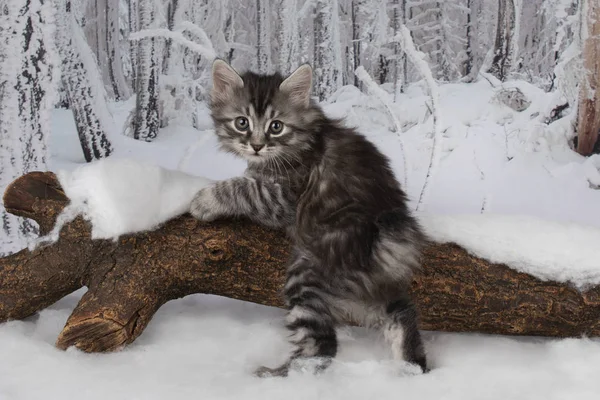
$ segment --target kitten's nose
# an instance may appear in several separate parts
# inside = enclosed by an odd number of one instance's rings
[[[257,153],[266,145],[262,144],[251,144],[251,146],[255,151]]]

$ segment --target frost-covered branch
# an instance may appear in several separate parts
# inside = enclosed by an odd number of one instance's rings
[[[130,35],[129,39],[133,41],[138,41],[149,38],[158,38],[169,39],[178,44],[198,54],[211,59],[216,58],[216,54],[209,40],[206,44],[199,44],[188,39],[183,35],[183,31],[170,31],[172,30],[157,28],[159,29],[147,29],[139,31]]]
[[[363,83],[368,92],[374,96],[383,104],[384,108],[391,118],[394,125],[394,132],[397,134],[400,147],[403,164],[404,173],[403,184],[406,189],[408,186],[408,177],[407,179],[408,169],[406,155],[404,148],[404,144],[401,135],[402,131],[400,122],[393,111],[390,101],[388,99],[389,94],[382,89],[370,76],[363,66],[359,66],[354,73],[357,78]]]
[[[441,129],[439,97],[438,87],[433,77],[431,69],[425,60],[425,55],[416,49],[409,30],[406,26],[401,26],[400,34],[393,39],[400,42],[408,58],[416,68],[419,73],[425,81],[432,103],[433,137],[432,151],[426,177],[419,198],[417,206],[417,211],[422,210],[429,194],[431,183],[437,171],[442,148],[442,131]]]

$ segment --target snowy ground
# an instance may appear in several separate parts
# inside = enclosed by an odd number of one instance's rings
[[[338,359],[326,373],[317,377],[307,374],[293,373],[286,379],[258,379],[251,375],[251,370],[262,363],[273,365],[283,360],[287,347],[282,326],[283,311],[247,303],[202,295],[195,295],[169,303],[161,308],[142,336],[133,344],[117,354],[91,355],[72,350],[63,353],[52,346],[78,297],[71,295],[28,321],[15,321],[0,325],[0,399],[190,399],[382,399],[491,399],[596,400],[600,391],[600,341],[585,339],[552,340],[537,338],[513,338],[484,335],[425,333],[426,348],[434,368],[428,375],[411,375],[411,368],[393,363],[383,341],[375,335],[359,328],[341,331],[341,349]]]
[[[330,370],[320,377],[295,373],[287,379],[258,380],[249,371],[261,364],[276,365],[289,351],[284,339],[281,310],[199,294],[168,303],[158,313],[141,337],[122,352],[105,355],[87,355],[74,350],[62,352],[52,346],[81,292],[68,297],[26,321],[14,321],[0,325],[0,400],[71,398],[168,399],[197,397],[210,399],[245,398],[276,399],[285,398],[362,399],[366,398],[475,399],[596,399],[600,390],[600,339],[576,339],[512,338],[486,335],[425,333],[426,346],[433,369],[429,375],[414,375],[410,367],[393,363],[380,337],[361,328],[341,330],[341,354]],[[600,229],[600,157],[582,158],[568,149],[567,138],[560,126],[547,127],[541,120],[554,100],[552,95],[521,82],[514,82],[532,101],[530,108],[520,114],[493,102],[494,90],[486,80],[470,85],[447,85],[440,87],[444,152],[422,220],[435,238],[448,239],[448,232],[477,254],[508,263],[544,278],[551,277],[581,285],[600,282],[600,265],[597,247]],[[171,124],[153,144],[139,143],[123,136],[111,135],[117,157],[127,157],[219,180],[241,173],[245,164],[217,151],[208,117],[202,119],[204,133]],[[415,84],[394,107],[406,131],[402,135],[407,163],[407,190],[414,207],[424,180],[431,144],[423,89]],[[361,95],[352,87],[342,89],[327,110],[332,116],[345,116],[389,155],[401,182],[405,174],[397,134],[391,131],[391,121],[376,99]],[[70,114],[64,110],[54,113],[51,169],[72,169],[83,162]],[[113,108],[118,125],[123,122],[131,104],[119,104]]]

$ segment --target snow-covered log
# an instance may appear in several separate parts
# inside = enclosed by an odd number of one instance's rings
[[[58,28],[57,33],[59,53],[63,61],[63,80],[66,88],[70,107],[73,113],[79,138],[86,161],[108,157],[112,152],[112,146],[107,137],[107,132],[114,129],[114,123],[106,102],[106,95],[101,75],[91,50],[87,44],[82,30],[72,13],[72,1],[57,0],[60,7],[61,13],[57,21]]]
[[[200,223],[187,214],[170,221],[153,231],[122,236],[119,240],[92,240],[91,226],[84,219],[77,218],[65,225],[57,242],[31,251],[25,250],[0,260],[0,321],[25,318],[83,286],[89,288],[69,318],[56,343],[62,349],[73,346],[88,352],[112,351],[134,341],[143,331],[159,308],[168,301],[194,293],[208,293],[273,306],[284,306],[280,295],[285,276],[285,264],[288,257],[289,243],[282,232],[267,229],[242,220],[219,221],[211,224]],[[576,336],[600,336],[600,286],[579,291],[567,284],[541,280],[503,265],[489,262],[471,255],[457,244],[430,244],[422,256],[423,271],[416,277],[412,288],[421,314],[422,328],[429,330],[482,332],[517,335]],[[57,217],[70,201],[54,174],[34,172],[19,178],[6,189],[4,205],[11,213],[36,220],[44,234],[51,231]]]
[[[585,33],[583,49],[583,57],[584,71],[580,85],[579,107],[578,114],[578,136],[577,151],[583,155],[591,155],[598,141],[600,132],[600,6],[597,1],[589,0],[585,0],[586,7],[583,8],[582,18],[586,20],[583,29]]]

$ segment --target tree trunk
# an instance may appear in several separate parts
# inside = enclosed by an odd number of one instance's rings
[[[227,43],[233,43],[235,40],[235,15],[236,9],[230,6],[228,13],[225,24],[224,31],[224,36]],[[235,49],[232,45],[227,52],[226,57],[227,62],[231,65]]]
[[[130,97],[131,93],[127,84],[123,71],[122,58],[121,56],[119,34],[120,36],[119,23],[119,1],[108,1],[105,8],[106,12],[106,48],[108,56],[107,64],[108,72],[115,100],[124,100]]]
[[[116,0],[94,0],[95,3],[96,13],[93,17],[95,21],[95,38],[96,58],[101,75],[105,90],[111,98],[115,98],[116,93],[114,93],[109,68],[110,63],[107,45],[107,27],[108,29],[107,20],[107,6],[108,2]]]
[[[139,23],[138,0],[128,0],[128,13],[129,33],[133,33],[139,31]],[[129,49],[131,64],[131,87],[135,90],[137,87],[137,82],[136,78],[137,74],[138,52],[139,43],[133,43],[129,42]]]
[[[297,9],[297,0],[283,0],[281,3],[279,15],[280,21],[280,32],[281,48],[279,52],[280,54],[280,64],[279,69],[286,74],[293,72],[299,65],[299,41],[300,39],[298,30]]]
[[[163,49],[162,64],[162,73],[167,76],[170,73],[171,65],[180,60],[172,60],[172,48],[173,46],[172,39],[165,39],[165,45]],[[173,31],[175,26],[175,20],[179,4],[179,0],[168,0],[166,8],[167,24],[168,30]]]
[[[271,50],[270,43],[271,39],[270,28],[270,18],[269,1],[263,0],[256,0],[256,11],[257,53],[257,67],[259,73],[269,73],[271,69]]]
[[[158,136],[158,132],[160,125],[160,120],[158,103],[159,91],[159,69],[157,49],[157,44],[155,38],[147,38],[139,41],[137,67],[136,84],[136,114],[133,120],[133,135],[135,139],[147,141],[152,141]],[[154,17],[153,2],[144,1],[140,1],[138,5],[140,29],[150,29]]]
[[[464,76],[469,77],[471,74],[473,67],[473,42],[472,38],[473,32],[472,20],[473,8],[473,0],[467,0],[466,9],[467,7],[466,16],[467,20],[466,29],[466,44],[465,46],[466,58],[464,66]]]
[[[361,65],[361,59],[362,37],[360,16],[361,14],[361,8],[363,5],[364,0],[352,0],[351,7],[352,32],[353,66],[353,72]],[[361,82],[355,75],[354,80],[354,85],[359,88],[361,88]]]
[[[46,4],[47,0],[30,0],[9,8],[0,7],[0,44],[3,48],[0,52],[0,97],[0,187],[5,186],[22,173],[46,168],[47,140],[50,133],[50,124],[57,66],[52,63],[56,51],[54,38],[46,34],[54,18],[54,10]],[[10,252],[15,251],[23,247],[25,241],[37,235],[37,227],[32,222],[10,215],[0,206],[0,248]]]
[[[107,130],[111,128],[110,114],[107,107],[103,83],[97,65],[89,63],[93,58],[83,36],[83,32],[72,14],[71,1],[65,1],[64,6],[64,13],[57,19],[59,24],[58,33],[59,52],[63,62],[63,79],[67,92],[69,104],[73,114],[81,146],[87,162],[109,156],[112,152],[112,146],[106,135]]]
[[[585,40],[583,48],[583,56],[584,72],[580,86],[578,118],[578,136],[577,151],[583,155],[591,155],[599,139],[600,127],[600,6],[597,1],[591,1],[587,0],[587,12],[584,12],[582,18],[587,18],[587,37]]]
[[[394,60],[393,78],[394,82],[394,101],[397,101],[399,94],[404,92],[407,82],[408,77],[407,72],[407,58],[397,38],[400,33],[400,27],[406,24],[406,0],[393,0],[393,8],[392,27],[394,36],[396,39],[393,44]]]
[[[498,5],[498,14],[495,43],[494,48],[494,57],[489,72],[503,82],[506,78],[511,70],[514,56],[512,47],[515,24],[515,13],[514,0],[499,0]]]
[[[141,334],[159,307],[167,301],[195,293],[213,294],[282,308],[281,290],[285,279],[285,268],[289,244],[283,233],[240,220],[221,221],[209,224],[200,223],[187,214],[168,222],[155,231],[124,236],[117,240],[91,240],[89,225],[81,217],[63,227],[59,242],[29,252],[25,250],[0,260],[0,321],[25,318],[82,286],[87,286],[88,290],[69,318],[56,343],[62,349],[73,346],[88,352],[110,351],[132,342]],[[433,244],[425,249],[422,259],[423,271],[416,277],[412,288],[421,316],[421,328],[429,330],[481,332],[518,335],[576,336],[583,335],[600,336],[600,286],[582,293],[565,284],[537,279],[499,264],[494,264],[473,256],[455,244]],[[16,215],[36,219],[42,232],[51,231],[56,217],[69,201],[53,174],[36,172],[21,177],[7,188],[3,199],[6,209]]]
[[[316,14],[314,22],[315,56],[315,62],[316,81],[315,86],[320,102],[330,97],[340,86],[342,69],[340,65],[341,61],[340,44],[338,32],[338,5],[337,0],[325,1],[327,0],[316,0]]]

